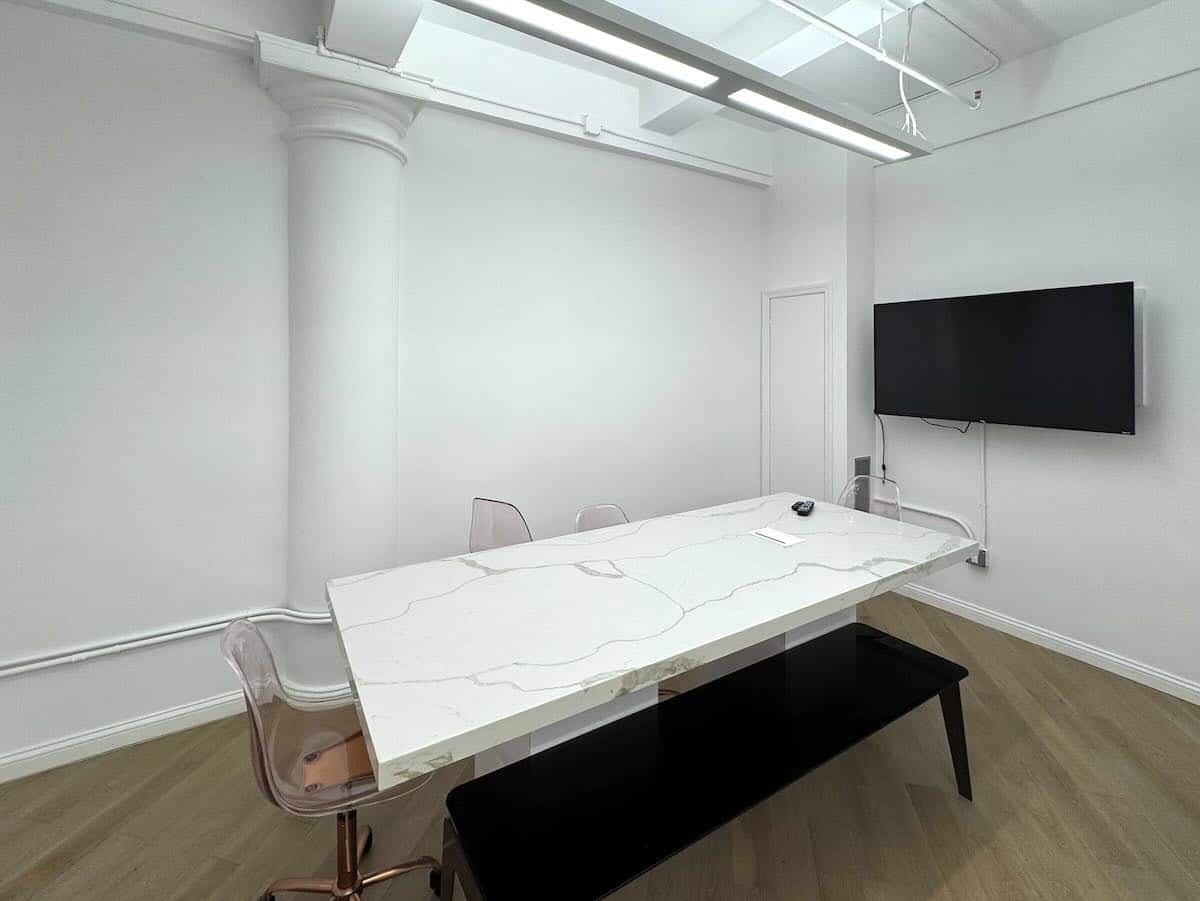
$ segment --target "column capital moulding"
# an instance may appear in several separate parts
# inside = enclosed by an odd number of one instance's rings
[[[286,142],[309,138],[325,138],[351,141],[372,146],[390,153],[403,163],[408,161],[403,139],[423,105],[428,84],[417,81],[400,85],[406,89],[398,93],[395,76],[342,59],[289,53],[289,42],[260,33],[255,50],[255,64],[260,84],[289,116],[289,126],[281,135]],[[379,81],[379,87],[370,84]]]

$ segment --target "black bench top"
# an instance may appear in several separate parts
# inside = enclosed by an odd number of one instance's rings
[[[597,899],[612,892],[967,676],[965,668],[863,624],[854,623],[455,788],[446,801],[464,854],[486,901]]]

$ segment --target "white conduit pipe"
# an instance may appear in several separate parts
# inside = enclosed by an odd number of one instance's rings
[[[973,540],[980,540],[974,528],[969,522],[955,514],[916,504],[902,502],[901,507],[905,510],[955,523],[965,534],[969,538]]]
[[[973,526],[966,520],[952,513],[902,501],[900,505],[902,510],[913,512],[955,523],[971,540],[980,540]],[[873,503],[888,506],[895,506],[895,501],[889,498],[875,497]]]
[[[304,625],[327,625],[332,621],[328,614],[284,608],[267,608],[259,610],[213,618],[184,625],[135,634],[127,637],[78,646],[74,648],[0,662],[0,679],[68,664],[77,663],[138,649],[221,631],[232,621],[246,619],[256,623],[281,622]]]
[[[847,44],[869,55],[878,61],[895,69],[962,103],[972,110],[977,110],[982,106],[981,101],[964,97],[942,83],[907,64],[888,55],[885,50],[872,46],[861,40],[856,36],[803,6],[794,0],[768,0],[774,5],[804,19],[814,26],[832,35]]]
[[[986,423],[980,421],[979,425],[980,477],[980,490],[979,488],[981,530],[979,539],[981,546],[986,549],[988,532],[987,460],[986,437]]]
[[[967,562],[984,568],[988,567],[987,558],[986,524],[981,532],[977,533],[970,523],[955,514],[915,504],[905,502],[901,504],[902,509],[955,523],[965,533],[966,537],[978,542],[979,550],[975,557],[969,558]],[[986,518],[986,505],[983,514]]]

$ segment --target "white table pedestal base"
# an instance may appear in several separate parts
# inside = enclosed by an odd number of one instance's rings
[[[856,607],[850,608],[812,622],[786,633],[783,637],[783,650],[789,649],[818,637],[857,620]]]
[[[507,765],[657,703],[659,687],[655,684],[613,700],[596,709],[579,714],[548,727],[475,755],[475,775],[479,776]],[[705,665],[692,673],[698,676],[697,684],[708,682],[856,621],[856,610],[851,608],[813,622],[778,637]]]
[[[658,684],[653,684],[608,702],[600,707],[573,716],[547,727],[484,752],[475,755],[475,775],[479,776],[551,747],[604,725],[656,704],[658,699]]]

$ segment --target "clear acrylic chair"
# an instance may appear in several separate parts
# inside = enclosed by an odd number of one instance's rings
[[[626,524],[630,521],[622,508],[614,504],[598,504],[584,507],[578,511],[575,524],[575,533],[617,525]]]
[[[474,552],[528,542],[532,540],[530,532],[524,517],[516,506],[507,502],[477,497],[473,501],[469,540],[469,551]]]
[[[337,874],[335,879],[291,878],[277,880],[263,892],[259,901],[273,901],[278,893],[291,892],[327,895],[331,899],[360,901],[363,889],[419,869],[431,869],[433,880],[440,871],[438,861],[431,857],[420,857],[370,873],[360,871],[360,862],[369,850],[373,837],[369,826],[360,831],[357,826],[357,809],[413,792],[406,784],[382,793],[378,788],[354,705],[345,701],[315,704],[293,700],[284,689],[270,648],[259,629],[247,620],[231,622],[222,636],[222,653],[241,683],[248,713],[252,767],[258,787],[269,802],[294,815],[305,817],[337,816]]]
[[[877,476],[857,475],[849,480],[839,496],[837,505],[866,512],[898,521],[902,521],[902,510],[899,486],[895,481]]]

